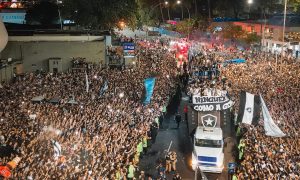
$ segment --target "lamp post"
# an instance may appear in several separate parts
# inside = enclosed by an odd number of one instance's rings
[[[152,11],[159,6],[163,5],[163,4],[167,6],[169,3],[170,2],[166,1],[163,3],[159,3],[152,7],[149,13],[150,14],[152,14]],[[162,19],[164,22],[164,19],[162,11],[161,12]]]
[[[248,19],[250,19],[251,5],[253,4],[253,0],[247,0],[247,2],[249,6],[249,10]]]
[[[60,26],[62,31],[63,30],[63,26],[62,21],[61,14],[59,6],[58,7],[58,13],[60,21]],[[57,4],[57,5],[62,4],[62,1],[56,0]]]
[[[177,0],[177,4],[180,5],[181,5],[182,13],[182,21],[183,19],[183,5],[180,0]],[[188,13],[189,17],[188,21],[189,21],[190,24],[191,17],[190,12],[188,7],[184,6],[186,9]],[[188,28],[188,38],[189,40],[190,29],[189,25]]]
[[[285,35],[286,23],[286,19],[287,5],[287,1],[289,0],[285,0],[284,9],[284,16],[283,27],[282,42],[281,57],[281,62],[280,62],[281,64],[283,59],[283,55],[284,49],[283,49],[285,42]],[[280,68],[281,70],[281,65]]]
[[[181,5],[182,13],[182,21],[184,17],[183,16],[183,5],[181,1],[179,0],[177,0],[176,4],[179,5]],[[190,17],[190,12],[188,7],[184,6],[187,10],[189,17],[189,21],[190,19],[191,15]]]
[[[211,10],[210,6],[211,8],[210,4],[210,0],[208,0],[207,5],[208,3],[208,10],[209,18],[209,22],[211,19]]]
[[[181,0],[177,0],[176,4],[177,3],[179,5],[181,5],[182,19],[182,21],[184,17],[183,16],[183,9],[182,5]]]
[[[168,7],[169,3],[168,1],[163,2],[165,3],[165,6],[167,6],[168,16],[168,20],[170,20],[170,16],[169,5]]]

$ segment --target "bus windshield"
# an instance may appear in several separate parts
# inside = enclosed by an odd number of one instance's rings
[[[206,147],[217,148],[221,148],[222,146],[222,140],[217,140],[201,139],[196,139],[195,137],[195,145],[201,147]]]

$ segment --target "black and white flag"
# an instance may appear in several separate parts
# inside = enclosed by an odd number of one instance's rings
[[[56,158],[60,156],[61,154],[61,146],[57,141],[53,140],[52,141],[52,142],[54,150],[54,158]]]
[[[238,116],[237,121],[243,123],[253,125],[257,125],[259,120],[260,114],[260,99],[258,95],[254,95],[244,91],[242,91],[240,95],[240,103]]]
[[[284,137],[285,135],[275,123],[272,118],[264,101],[261,95],[260,96],[260,97],[262,105],[262,111],[263,115],[264,123],[265,134],[268,136],[279,137]]]

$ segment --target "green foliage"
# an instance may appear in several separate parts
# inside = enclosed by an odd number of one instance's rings
[[[34,5],[34,6],[29,9],[28,10],[25,18],[28,24],[33,24],[50,25],[56,23],[54,22],[58,20],[58,6],[55,4],[51,2],[43,0],[44,1],[40,1]]]
[[[214,6],[215,4],[214,11],[218,16],[225,17],[229,17],[233,16],[237,18],[241,11],[242,11],[243,1],[239,0],[218,0],[213,2]]]
[[[251,33],[247,34],[247,35],[245,39],[244,39],[246,43],[250,44],[255,43],[259,43],[261,41],[261,37],[259,36],[255,33]]]
[[[144,25],[155,26],[157,22],[159,19],[159,8],[157,8],[153,9],[151,2],[152,1],[143,0],[139,0],[138,3],[139,7],[138,12],[138,27],[142,27],[142,25]]]
[[[227,39],[241,39],[245,37],[246,36],[246,32],[242,30],[242,27],[240,26],[238,26],[231,24],[230,25],[224,28],[223,27],[222,34],[223,32],[223,37]]]
[[[196,19],[195,17],[195,21],[194,28],[204,31],[206,31],[209,25],[208,19],[207,18],[198,16]]]
[[[137,24],[138,14],[138,4],[136,0],[108,0],[110,1],[104,0],[64,0],[64,6],[63,11],[64,15],[67,19],[74,20],[78,24],[84,27],[92,29],[110,29],[117,26],[122,20],[128,27],[135,28]]]
[[[224,27],[222,31],[223,37],[223,38],[228,39],[234,39],[238,40],[243,41],[249,44],[256,43],[260,42],[261,38],[260,36],[259,36],[255,33],[247,33],[247,32],[243,30],[241,26],[237,26],[232,24],[227,25],[229,26]]]
[[[291,8],[292,6],[294,11],[299,13],[300,11],[300,0],[289,0],[288,3],[289,6],[290,4]]]
[[[184,35],[186,35],[190,33],[190,31],[191,33],[196,23],[196,20],[192,18],[190,19],[186,19],[182,21],[179,21],[176,25],[176,31]]]

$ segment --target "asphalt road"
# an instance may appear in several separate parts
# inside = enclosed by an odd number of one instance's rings
[[[182,179],[187,180],[194,180],[194,171],[190,170],[192,147],[191,138],[188,134],[188,130],[184,116],[182,111],[185,104],[187,102],[185,97],[177,100],[173,99],[168,108],[168,112],[163,122],[163,125],[160,129],[155,142],[148,151],[147,155],[143,157],[140,161],[140,170],[143,170],[147,174],[153,177],[157,177],[157,172],[156,167],[158,164],[159,160],[163,160],[163,162],[168,149],[170,146],[170,151],[175,151],[177,154],[177,172],[181,175]],[[226,139],[227,145],[224,151],[225,155],[225,166],[229,162],[233,162],[232,149],[234,145],[234,138]],[[225,167],[222,174],[205,173],[206,177],[210,180],[224,180],[228,179],[227,169]],[[177,125],[175,121],[175,116],[178,109],[182,116],[182,121],[180,125],[179,129],[177,129]],[[167,173],[167,179],[172,179],[172,175]]]

